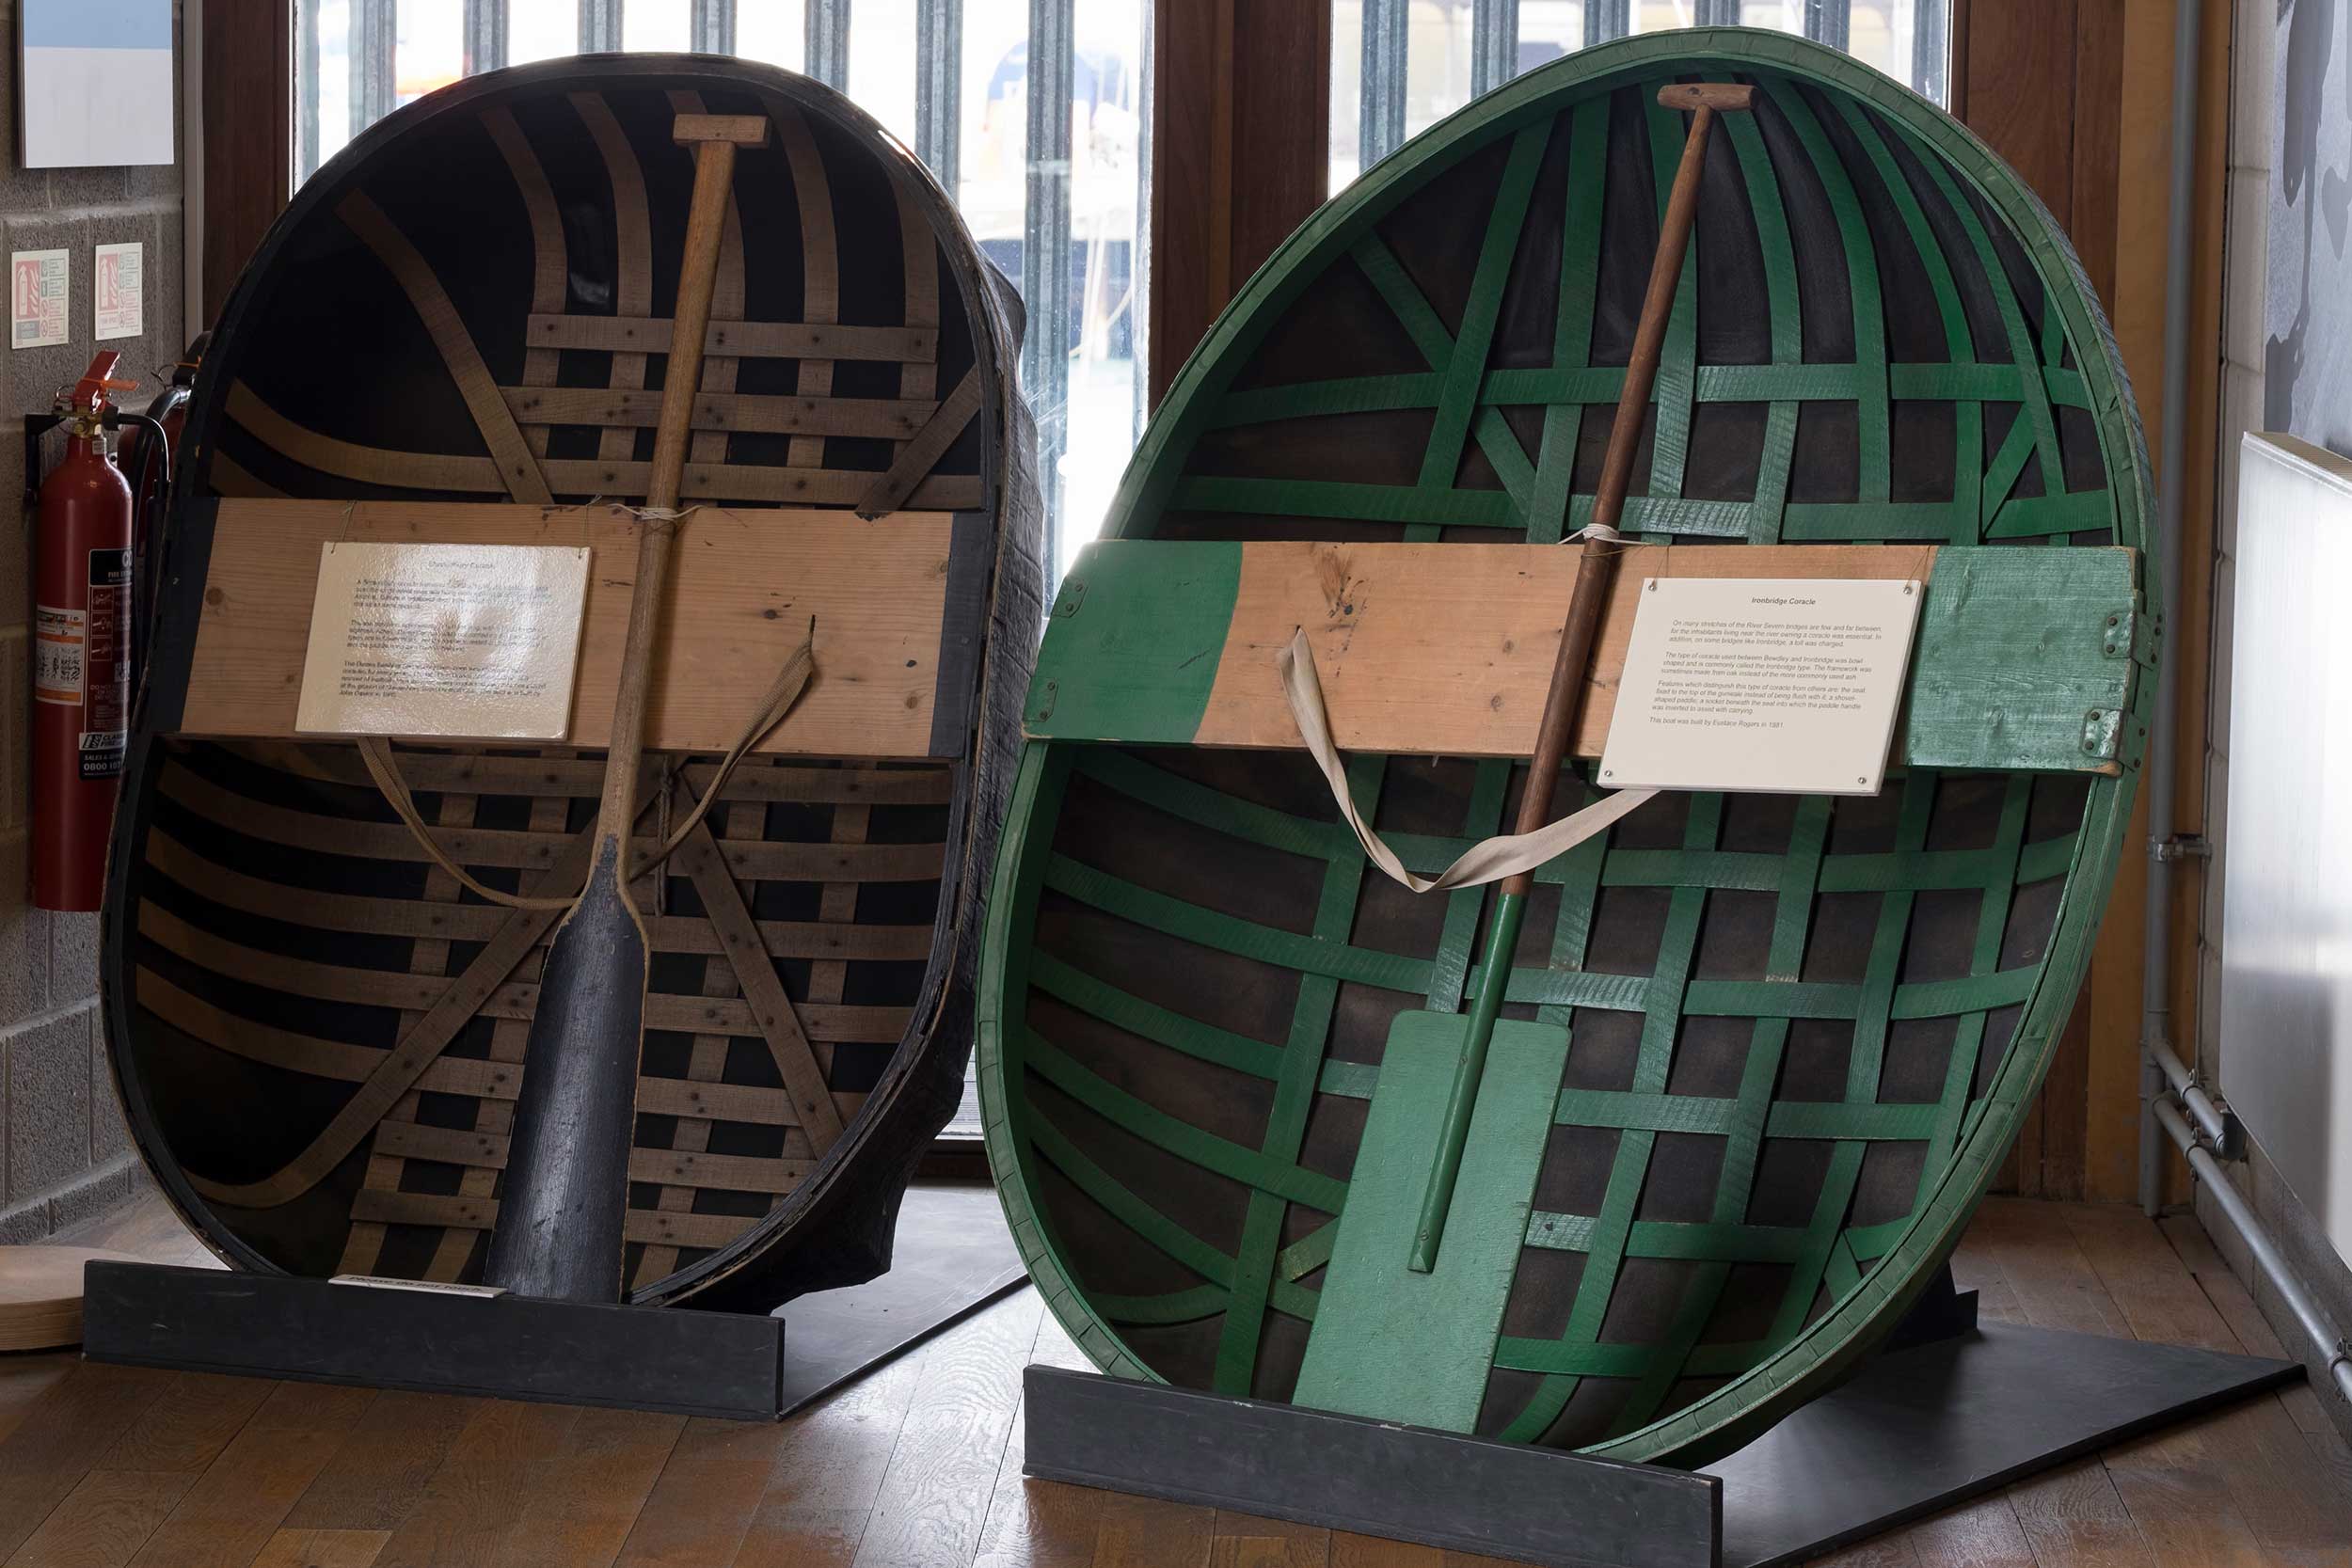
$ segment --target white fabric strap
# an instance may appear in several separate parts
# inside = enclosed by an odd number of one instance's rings
[[[1339,808],[1371,862],[1392,879],[1417,894],[1479,886],[1542,865],[1603,832],[1660,793],[1651,787],[1616,792],[1534,832],[1493,837],[1472,847],[1434,880],[1411,874],[1360,816],[1350,796],[1343,762],[1333,739],[1312,650],[1302,628],[1275,659],[1300,735],[1329,785]]]

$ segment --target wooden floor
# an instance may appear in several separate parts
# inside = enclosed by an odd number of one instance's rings
[[[1076,1353],[1026,1290],[792,1420],[774,1427],[83,1365],[66,1356],[0,1356],[0,1564],[411,1568],[421,1564],[667,1565],[672,1568],[1122,1565],[1165,1568],[1473,1568],[1486,1560],[1021,1479],[1020,1369],[1032,1359],[1078,1366]],[[2080,1463],[1826,1560],[1857,1568],[2344,1568],[2352,1563],[2352,1455],[2300,1385]],[[2152,1224],[2127,1209],[1994,1200],[1955,1264],[1993,1319],[2276,1354],[2276,1339],[2191,1220]],[[201,1254],[153,1199],[93,1239],[163,1260],[195,1260]]]

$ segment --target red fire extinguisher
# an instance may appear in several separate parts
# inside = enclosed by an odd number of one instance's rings
[[[39,491],[33,661],[33,889],[36,907],[63,911],[95,911],[100,904],[114,800],[127,743],[134,571],[132,491],[107,447],[104,427],[113,409],[107,394],[131,389],[136,383],[110,379],[120,356],[102,351],[58,412],[68,429],[68,455],[44,480]]]

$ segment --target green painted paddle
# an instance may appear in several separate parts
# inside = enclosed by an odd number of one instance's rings
[[[1661,236],[1611,435],[1592,517],[1594,534],[1585,541],[1515,831],[1525,834],[1545,828],[1559,771],[1579,717],[1593,639],[1613,587],[1619,549],[1611,540],[1622,515],[1632,467],[1693,224],[1708,139],[1716,113],[1749,109],[1755,89],[1741,85],[1679,84],[1661,89],[1658,101],[1668,108],[1694,111],[1661,224]],[[1462,1036],[1411,1246],[1410,1268],[1424,1275],[1434,1270],[1480,1092],[1534,874],[1523,870],[1502,881],[1484,955],[1480,985],[1466,1023],[1457,1014],[1405,1013],[1392,1024],[1391,1049],[1401,1035],[1422,1042],[1441,1033]]]

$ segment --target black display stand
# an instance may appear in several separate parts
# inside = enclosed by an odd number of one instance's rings
[[[332,1283],[315,1278],[126,1263],[91,1263],[85,1272],[84,1352],[92,1360],[182,1370],[620,1407],[741,1419],[774,1420],[934,1334],[1025,1282],[1025,1274],[988,1188],[942,1184],[910,1189],[901,1210],[892,1272],[865,1285],[800,1297],[771,1315],[548,1301],[515,1295]]]
[[[1797,1561],[1934,1512],[2125,1437],[2289,1381],[2302,1371],[2296,1363],[2003,1324],[1975,1325],[1973,1293],[1954,1294],[1947,1277],[1862,1371],[1724,1461],[1695,1472],[1598,1459],[1338,1415],[1033,1366],[1026,1370],[1026,1475],[1566,1568],[1760,1568]]]

